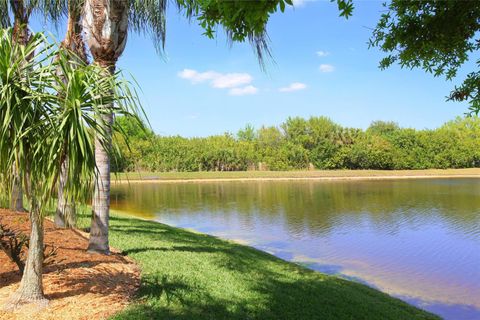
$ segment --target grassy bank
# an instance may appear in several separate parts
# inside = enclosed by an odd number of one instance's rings
[[[366,286],[308,270],[295,264],[284,261],[252,248],[221,240],[217,238],[167,226],[162,224],[115,215],[111,219],[111,245],[122,250],[126,254],[138,262],[142,270],[142,284],[137,301],[125,311],[117,315],[114,319],[323,319],[437,319],[436,317]]]
[[[433,177],[467,177],[476,176],[480,177],[480,168],[471,168],[467,169],[440,169],[418,170],[323,170],[301,171],[243,171],[221,172],[144,172],[119,173],[111,176],[113,180],[122,181],[164,181],[187,180],[205,180],[266,179],[330,179],[338,178],[342,179],[357,178],[384,178]]]

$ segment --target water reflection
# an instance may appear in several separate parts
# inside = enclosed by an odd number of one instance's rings
[[[346,276],[364,282],[451,319],[480,319],[480,179],[431,179],[421,180],[298,182],[243,182],[116,185],[112,195],[112,207],[139,216],[244,242],[288,260],[296,261],[319,271]]]

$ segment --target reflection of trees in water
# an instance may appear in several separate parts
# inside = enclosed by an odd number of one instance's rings
[[[423,222],[435,218],[443,221],[469,233],[477,229],[480,221],[480,181],[472,179],[438,180],[339,181],[329,182],[310,181],[306,182],[264,182],[183,183],[173,184],[137,184],[116,186],[112,196],[112,205],[118,209],[147,214],[167,212],[171,214],[179,214],[205,212],[212,214],[222,214],[224,219],[230,219],[241,213],[243,221],[253,225],[255,219],[278,224],[279,220],[284,221],[286,229],[295,233],[304,232],[315,234],[327,232],[334,226],[359,223],[367,218],[372,222],[372,226],[393,233],[404,223],[415,226],[421,227]]]

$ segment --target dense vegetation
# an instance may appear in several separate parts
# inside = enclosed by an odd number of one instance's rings
[[[278,127],[263,127],[257,130],[248,125],[235,135],[229,133],[202,138],[186,138],[178,136],[159,136],[148,130],[143,130],[136,124],[123,118],[118,119],[117,123],[130,139],[130,150],[124,142],[120,142],[121,155],[116,162],[116,171],[230,171],[253,170],[330,169],[386,169],[472,168],[480,166],[480,119],[476,117],[458,118],[434,130],[417,130],[410,128],[400,128],[396,123],[379,121],[374,122],[365,130],[343,127],[324,117],[313,117],[306,119],[296,117],[288,119]]]

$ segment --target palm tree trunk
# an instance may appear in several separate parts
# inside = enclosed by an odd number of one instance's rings
[[[33,303],[42,305],[46,305],[49,301],[44,297],[42,276],[43,272],[44,251],[44,236],[43,219],[41,216],[39,208],[33,200],[30,215],[31,229],[28,254],[26,263],[20,286],[9,302],[6,308],[14,309],[24,304]]]
[[[128,18],[129,2],[126,0],[86,0],[83,12],[84,16],[83,25],[89,47],[95,62],[113,74],[115,70],[115,64],[124,51],[127,39],[128,29]],[[111,144],[111,133],[113,121],[113,114],[103,114],[101,116],[106,127],[103,144],[97,137],[95,148],[96,163],[98,170],[95,185],[95,190],[93,200],[93,208],[88,251],[103,254],[109,254],[108,230],[109,226],[110,188],[110,160],[108,151]]]
[[[12,168],[13,173],[13,177],[11,195],[10,204],[10,208],[12,211],[21,212],[26,211],[24,210],[23,197],[23,191],[21,181],[22,178],[19,171],[18,170],[15,165]]]
[[[97,136],[95,140],[95,160],[98,171],[96,177],[94,195],[92,205],[92,216],[88,252],[103,254],[110,254],[109,245],[109,220],[110,198],[110,156],[108,151],[111,145],[112,136],[113,114],[109,113],[100,115],[101,121],[105,128],[103,128],[104,135],[101,139]],[[101,66],[105,68],[110,74],[114,73],[115,67],[114,63],[102,63]]]
[[[88,251],[92,253],[109,254],[109,219],[110,197],[110,158],[107,150],[110,148],[112,127],[113,123],[113,114],[109,113],[101,116],[105,127],[105,136],[102,144],[97,136],[95,143],[95,159],[98,170],[95,184],[95,188],[92,206],[93,208]]]
[[[75,202],[72,200],[67,198],[64,189],[66,184],[68,165],[66,159],[62,164],[58,184],[58,198],[56,211],[55,215],[54,220],[55,225],[60,228],[74,228],[76,225],[76,209]]]

